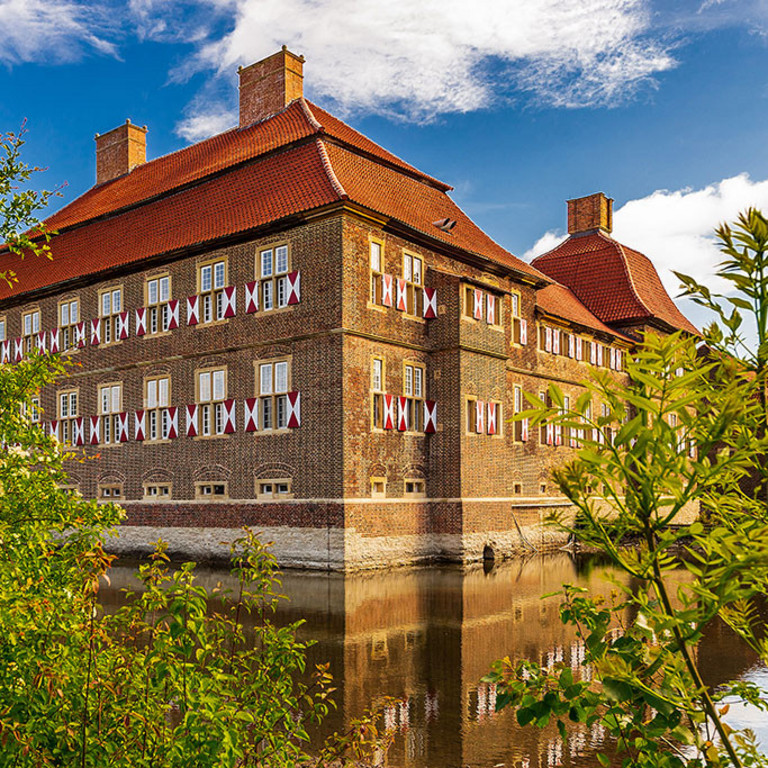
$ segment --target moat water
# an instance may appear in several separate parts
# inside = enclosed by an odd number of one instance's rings
[[[289,599],[280,605],[276,619],[282,623],[305,619],[299,636],[317,641],[310,651],[309,664],[329,661],[335,681],[337,706],[324,723],[324,733],[343,731],[351,719],[391,697],[398,703],[385,706],[383,724],[394,736],[386,763],[395,768],[499,768],[503,766],[526,768],[596,765],[595,750],[610,749],[600,728],[570,727],[567,740],[562,740],[553,726],[543,730],[518,727],[511,711],[495,712],[495,689],[480,681],[495,660],[505,656],[572,665],[578,676],[590,673],[580,666],[583,650],[574,633],[559,622],[557,597],[541,599],[565,583],[578,584],[597,594],[607,594],[626,578],[593,559],[563,554],[502,563],[492,568],[444,566],[349,575],[285,571],[282,590]],[[737,677],[754,680],[768,690],[768,670],[723,626],[713,625],[697,649],[705,680],[713,686]],[[753,727],[764,749],[768,753],[768,716],[733,704],[727,718],[732,725]],[[106,604],[120,602],[120,588],[132,583],[133,568],[122,565],[111,570],[111,587],[101,594]],[[201,569],[200,578],[211,587],[229,574],[215,569]]]

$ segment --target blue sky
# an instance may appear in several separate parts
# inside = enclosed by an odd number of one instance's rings
[[[61,205],[89,188],[94,178],[94,136],[129,119],[148,126],[148,155],[153,158],[235,124],[237,67],[276,51],[282,43],[305,56],[306,95],[418,167],[454,185],[456,201],[502,245],[525,259],[552,246],[564,232],[566,199],[601,190],[615,199],[615,236],[650,255],[671,289],[670,266],[707,280],[718,257],[711,229],[751,203],[768,209],[768,3],[764,0],[701,0],[663,3],[650,0],[483,0],[229,0],[0,0],[0,26],[4,41],[0,57],[0,130],[15,130],[27,119],[27,160],[48,168],[44,183],[49,187],[66,183]]]

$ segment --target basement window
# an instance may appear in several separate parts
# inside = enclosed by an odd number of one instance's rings
[[[121,484],[111,483],[109,484],[99,484],[98,489],[98,496],[100,499],[113,500],[123,498],[123,487]]]
[[[268,499],[277,498],[292,498],[291,490],[292,484],[292,479],[284,478],[282,479],[273,479],[257,481],[257,494],[258,498]]]
[[[226,482],[200,482],[195,484],[196,498],[211,499],[219,499],[226,498],[228,494]]]
[[[152,483],[144,485],[144,496],[145,500],[165,500],[171,498],[171,483]]]
[[[425,481],[421,479],[406,479],[404,485],[404,492],[406,497],[425,497]]]

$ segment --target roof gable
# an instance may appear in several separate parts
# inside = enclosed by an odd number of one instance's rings
[[[554,249],[533,260],[532,265],[553,279],[569,287],[580,301],[606,325],[626,325],[646,321],[658,320],[670,327],[698,334],[697,330],[678,309],[664,288],[654,266],[646,256],[619,243],[603,232],[594,232],[570,237]]]

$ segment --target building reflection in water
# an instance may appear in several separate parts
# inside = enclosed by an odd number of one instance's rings
[[[278,622],[305,620],[300,637],[316,640],[308,658],[311,665],[329,660],[335,680],[337,709],[331,712],[320,735],[344,730],[352,719],[371,707],[383,707],[383,726],[395,736],[386,763],[396,768],[443,768],[513,766],[520,768],[547,768],[594,765],[594,751],[608,747],[604,729],[571,724],[565,743],[553,725],[541,731],[531,727],[519,728],[511,711],[495,712],[496,687],[480,681],[495,660],[507,655],[514,659],[529,658],[549,667],[563,662],[583,679],[590,679],[591,670],[583,665],[585,647],[572,630],[560,624],[557,597],[540,598],[569,582],[599,594],[609,594],[621,576],[594,561],[564,554],[500,564],[492,569],[440,566],[348,575],[331,573],[285,572],[282,591],[291,599],[279,608]],[[727,656],[730,675],[737,675],[754,666],[754,657],[718,628],[707,635],[700,651],[706,674],[716,658]],[[112,574],[112,591],[130,580],[130,568],[115,568]],[[211,586],[223,578],[222,571],[202,571],[200,577]],[[119,598],[108,591],[104,596],[106,603]]]

